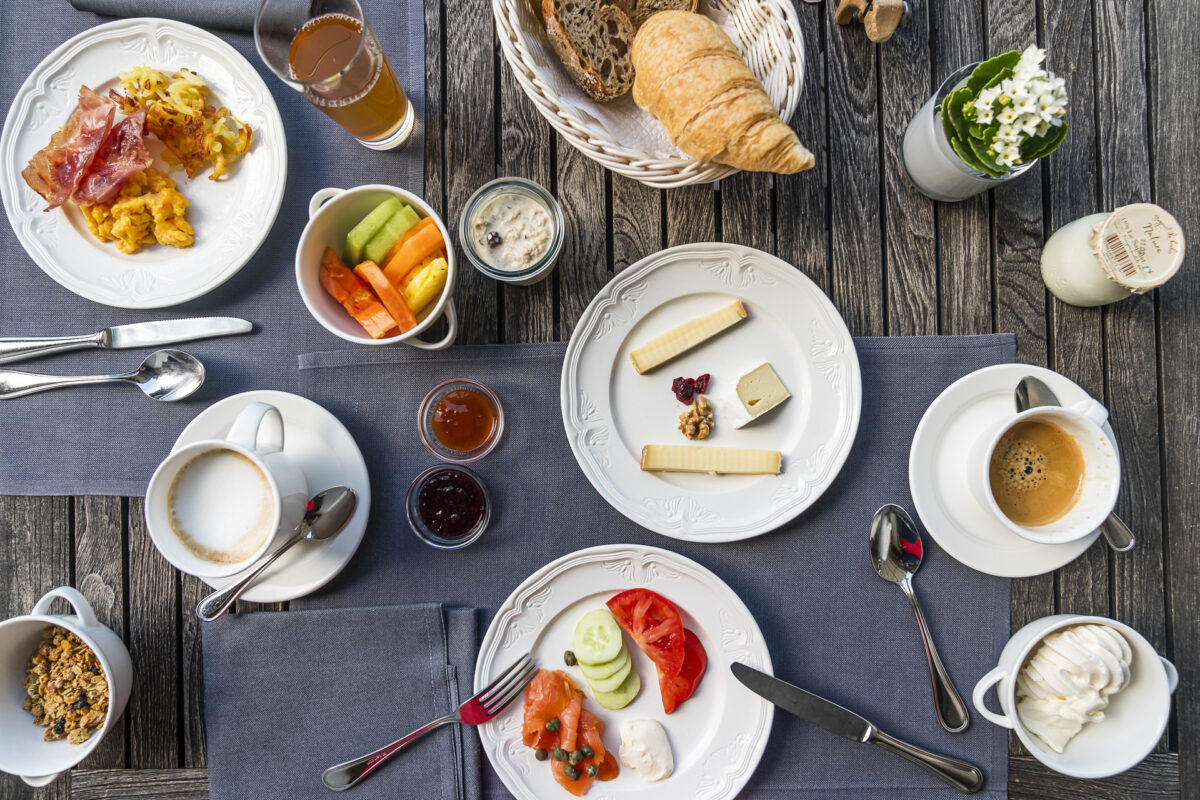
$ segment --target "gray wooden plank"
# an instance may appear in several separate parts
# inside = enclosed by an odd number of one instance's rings
[[[772,202],[771,176],[763,173],[739,172],[721,181],[718,195],[721,206],[721,237],[723,241],[753,247],[770,253],[773,249],[771,225],[773,217],[771,212]]]
[[[826,119],[827,101],[825,58],[823,37],[825,33],[824,16],[830,11],[822,5],[797,2],[796,7],[806,59],[803,92],[799,106],[790,123],[803,144],[814,153],[816,164],[812,170],[794,175],[775,176],[775,202],[773,226],[775,233],[775,252],[781,258],[796,266],[828,293],[829,289],[829,151]]]
[[[1114,800],[1175,800],[1181,797],[1179,758],[1176,754],[1152,754],[1143,763],[1120,775],[1097,781],[1083,781],[1053,772],[1029,755],[1010,758],[1009,781],[1009,800]]]
[[[1196,574],[1200,559],[1200,492],[1200,462],[1195,455],[1195,444],[1200,438],[1200,327],[1195,309],[1200,308],[1200,272],[1193,254],[1178,275],[1158,293],[1161,339],[1161,363],[1166,559],[1166,581],[1169,594],[1168,653],[1181,673],[1180,685],[1175,695],[1176,740],[1184,798],[1200,798],[1200,594],[1196,590]],[[1200,93],[1191,68],[1196,52],[1196,31],[1200,29],[1200,4],[1153,0],[1149,5],[1149,117],[1155,201],[1175,215],[1193,241],[1200,232],[1200,193],[1194,177],[1200,173],[1200,156],[1191,137],[1179,133],[1194,128]]]
[[[876,79],[877,46],[867,39],[861,25],[839,26],[828,12],[822,16],[826,27],[828,86],[829,161],[831,196],[831,296],[853,335],[886,335],[881,228],[880,158],[878,90]]]
[[[509,65],[500,58],[497,66],[500,85],[500,171],[505,175],[524,177],[552,190],[552,129],[520,88]],[[506,342],[550,341],[554,339],[555,299],[554,281],[552,277],[531,286],[504,286],[503,291],[503,335]]]
[[[716,188],[711,184],[687,186],[666,191],[666,222],[668,247],[695,242],[709,242],[717,240],[716,204]]]
[[[927,87],[931,86],[929,4],[911,4],[911,23],[879,48],[879,93],[883,164],[883,246],[886,268],[886,301],[887,331],[893,335],[929,335],[938,333],[939,318],[937,252],[935,241],[934,202],[919,192],[905,176],[901,155],[901,147],[905,131],[916,113],[928,99]]]
[[[483,183],[495,177],[496,149],[495,67],[492,13],[488,0],[446,0],[444,7],[445,64],[453,64],[453,75],[447,75],[445,83],[444,149],[446,165],[446,220],[454,226],[471,194]],[[456,279],[455,302],[459,317],[459,332],[456,341],[461,344],[497,342],[499,336],[498,305],[500,290],[495,282],[470,267],[458,243],[453,243],[458,249],[459,268]]]
[[[72,583],[71,544],[71,503],[68,497],[0,497],[0,562],[0,585],[5,588],[0,594],[0,610],[4,619],[29,613],[37,600],[48,590]],[[0,773],[0,797],[27,800],[65,800],[69,795],[71,780],[69,776],[36,790],[26,786],[18,777]],[[68,610],[62,601],[56,601],[53,612],[64,613]]]
[[[604,169],[570,145],[559,135],[557,141],[558,198],[565,217],[567,229],[563,251],[556,268],[559,297],[559,319],[557,339],[568,339],[583,311],[592,298],[611,278],[605,207],[607,193]]]
[[[445,92],[446,78],[444,69],[446,44],[444,33],[444,4],[440,2],[426,2],[424,6],[425,50],[425,118],[419,122],[425,126],[425,154],[424,199],[445,218],[446,207],[445,125]]]
[[[71,800],[207,800],[209,796],[207,771],[203,769],[149,769],[145,770],[77,770],[72,775]]]
[[[945,334],[958,335],[986,333],[993,330],[994,297],[992,283],[990,228],[989,217],[992,203],[988,192],[957,203],[939,203],[936,207],[937,243],[940,331]],[[988,55],[983,15],[985,3],[961,3],[954,0],[936,0],[932,5],[933,67],[928,91],[931,95],[950,74],[966,64],[980,61]],[[1000,331],[1012,330],[1001,326]]]
[[[1121,450],[1122,486],[1117,511],[1137,529],[1137,546],[1131,552],[1113,557],[1113,615],[1140,631],[1160,652],[1166,648],[1166,607],[1163,561],[1162,500],[1158,398],[1157,317],[1154,297],[1140,296],[1106,307],[1103,313],[1107,384],[1106,401]],[[1133,202],[1146,201],[1151,197],[1147,130],[1143,5],[1112,0],[1095,3],[1097,113],[1102,125],[1100,138],[1101,178],[1100,208],[1110,209]]]
[[[98,620],[126,640],[125,623],[124,530],[125,518],[124,501],[114,497],[80,497],[73,500],[74,523],[75,585],[90,600]],[[86,760],[80,766],[87,769],[119,768],[125,766],[126,718],[120,724],[114,727]]]
[[[625,177],[613,173],[611,177],[612,217],[612,246],[613,272],[619,272],[644,257],[664,248],[663,235],[663,213],[662,192]]]
[[[202,624],[194,612],[196,605],[214,590],[198,578],[190,575],[180,574],[181,628],[180,633],[182,718],[181,724],[183,767],[203,767],[207,766],[206,739],[204,724],[204,692],[201,628]]]
[[[161,556],[148,535],[144,519],[144,500],[138,498],[128,501],[128,621],[127,642],[137,679],[133,685],[126,713],[129,717],[129,766],[135,769],[171,768],[178,766],[181,731],[179,708],[181,685],[178,626],[179,603],[177,570]]]

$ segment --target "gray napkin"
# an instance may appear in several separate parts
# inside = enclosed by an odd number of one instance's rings
[[[926,748],[977,763],[988,777],[984,797],[1003,798],[1007,791],[1007,732],[975,716],[970,730],[957,736],[945,733],[935,719],[922,647],[913,616],[899,589],[876,576],[867,555],[867,535],[873,511],[887,501],[913,509],[908,486],[908,448],[921,414],[943,388],[969,371],[1014,359],[1015,339],[1011,334],[980,337],[857,339],[864,398],[860,427],[852,453],[834,486],[801,517],[773,533],[733,544],[694,544],[666,538],[640,528],[611,508],[584,478],[567,444],[558,401],[564,344],[456,347],[433,355],[406,348],[372,348],[302,355],[300,391],[328,408],[348,426],[364,452],[373,483],[372,521],[356,558],[324,591],[292,603],[292,608],[431,601],[483,608],[490,615],[525,576],[565,553],[602,543],[629,542],[665,547],[697,560],[720,575],[746,602],[763,631],[778,675],[859,712],[887,731]],[[418,439],[414,412],[429,387],[456,375],[482,380],[497,392],[505,407],[506,431],[496,451],[472,466],[488,484],[496,509],[490,528],[478,542],[461,552],[439,552],[422,544],[408,528],[402,504],[411,478],[435,461]],[[837,800],[950,800],[959,794],[896,756],[846,741],[779,711],[770,744],[743,797]],[[927,535],[927,556],[915,584],[947,669],[964,695],[991,668],[1009,634],[1009,581],[977,573],[947,557]],[[489,797],[509,796],[489,767],[484,774]]]
[[[153,16],[174,19],[203,27],[229,30],[252,31],[259,4],[258,0],[69,0],[75,8],[107,16],[122,17]]]
[[[478,634],[475,610],[422,605],[230,615],[202,626],[209,786],[212,800],[328,800],[333,794],[321,783],[320,774],[328,766],[364,755],[445,714],[470,695]],[[384,766],[353,791],[357,799],[417,797],[426,800],[476,800],[482,796],[479,765],[480,743],[474,732],[453,724],[433,733]]]
[[[91,333],[110,325],[150,320],[213,315],[239,316],[254,322],[255,332],[246,336],[185,343],[180,347],[202,359],[207,369],[206,385],[191,399],[164,404],[144,398],[132,385],[114,385],[62,390],[0,403],[0,494],[28,495],[67,494],[143,495],[151,474],[185,425],[209,404],[231,394],[254,389],[296,390],[296,355],[316,349],[336,347],[341,340],[321,328],[306,311],[294,282],[294,254],[312,193],[325,186],[351,187],[366,183],[390,183],[422,194],[424,157],[424,6],[422,0],[361,0],[366,15],[414,105],[418,120],[416,138],[402,152],[376,153],[361,146],[333,122],[272,74],[257,55],[250,33],[218,32],[256,68],[278,103],[289,147],[288,184],[276,223],[257,254],[230,281],[204,297],[174,308],[146,311],[114,309],[87,301],[59,286],[30,260],[7,222],[0,223],[0,336],[45,336]],[[105,20],[75,9],[65,0],[0,0],[0,32],[6,33],[0,68],[0,108],[8,109],[19,86],[46,55],[68,38]],[[69,374],[106,373],[134,369],[150,350],[85,351],[14,364],[27,371]],[[253,0],[120,0],[121,13],[172,15],[177,10],[202,23],[201,12],[226,21],[225,10],[257,7]],[[227,19],[248,19],[246,12]],[[114,13],[118,0],[107,0]]]

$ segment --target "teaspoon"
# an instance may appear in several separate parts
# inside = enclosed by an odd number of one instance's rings
[[[184,399],[200,388],[206,378],[203,364],[191,354],[175,349],[162,349],[150,354],[134,372],[124,374],[80,376],[57,376],[13,370],[0,370],[0,399],[15,398],[46,390],[81,385],[120,382],[134,383],[145,394],[153,399],[168,402]]]
[[[909,599],[918,624],[930,673],[936,714],[943,728],[952,733],[961,732],[967,728],[970,720],[966,705],[955,688],[936,650],[931,634],[912,587],[913,576],[921,564],[923,553],[921,537],[915,524],[904,509],[894,504],[887,504],[877,511],[872,521],[869,540],[871,556],[875,570],[882,578],[898,585]]]
[[[352,517],[357,505],[357,497],[353,490],[344,486],[327,489],[313,496],[308,502],[304,517],[287,541],[241,578],[204,598],[196,607],[195,612],[202,621],[212,621],[224,614],[267,568],[292,547],[302,540],[323,540],[331,538],[341,531]]]

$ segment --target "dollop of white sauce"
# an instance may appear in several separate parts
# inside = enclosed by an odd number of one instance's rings
[[[620,760],[625,767],[636,772],[647,782],[657,782],[665,779],[673,773],[674,767],[673,756],[666,733],[662,725],[653,719],[623,721],[619,728],[620,743],[619,754]]]
[[[528,269],[549,250],[553,233],[550,213],[540,202],[522,193],[503,193],[495,196],[479,209],[473,219],[473,235],[476,253],[489,265],[502,271],[517,271]],[[499,242],[494,245],[488,241],[489,235],[499,236]]]
[[[1122,690],[1129,682],[1132,650],[1126,639],[1116,630],[1106,625],[1089,624],[1058,631],[1046,637],[1017,677],[1017,713],[1023,725],[1056,752],[1061,753],[1069,741],[1080,732],[1085,724],[1104,720],[1103,710],[1109,705],[1111,696]]]

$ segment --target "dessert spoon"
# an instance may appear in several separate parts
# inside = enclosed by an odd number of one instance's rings
[[[0,399],[15,398],[46,390],[81,385],[120,382],[134,383],[145,394],[153,399],[168,402],[184,399],[200,388],[205,378],[205,369],[200,361],[188,353],[173,349],[162,349],[149,354],[136,371],[124,374],[79,376],[57,376],[13,370],[0,370]]]

